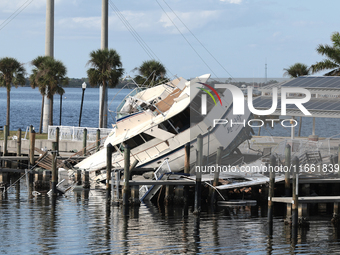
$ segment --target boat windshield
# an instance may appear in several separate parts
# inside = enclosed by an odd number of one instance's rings
[[[117,121],[122,118],[132,114],[135,114],[142,111],[148,110],[148,109],[152,111],[154,115],[158,115],[159,113],[166,112],[173,104],[175,99],[181,94],[182,90],[173,85],[166,83],[151,87],[136,88],[129,93],[119,105],[116,110],[116,115]],[[177,79],[176,84],[178,83],[179,79]]]
[[[122,111],[122,109],[128,100],[129,99],[137,94],[142,91],[148,89],[144,87],[138,87],[131,91],[118,106],[116,109],[117,116],[117,120],[118,119],[127,115],[129,115],[129,113]]]

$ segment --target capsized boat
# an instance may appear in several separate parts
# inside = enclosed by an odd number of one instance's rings
[[[190,142],[190,164],[196,162],[197,137],[200,133],[203,137],[203,152],[205,156],[215,153],[218,147],[222,146],[227,153],[231,152],[245,140],[250,138],[250,127],[243,125],[237,125],[231,126],[227,124],[214,126],[214,119],[232,120],[239,123],[243,120],[246,124],[251,116],[249,109],[245,109],[244,115],[233,115],[233,104],[232,95],[228,89],[217,89],[221,99],[220,104],[213,103],[208,100],[206,108],[206,114],[201,114],[202,103],[201,96],[204,92],[202,89],[210,77],[210,73],[193,79],[189,81],[183,78],[177,78],[169,82],[150,88],[136,88],[126,96],[117,109],[117,119],[112,131],[106,140],[103,149],[80,162],[75,167],[101,175],[99,170],[106,169],[106,147],[109,143],[115,148],[112,157],[112,169],[124,169],[124,145],[129,145],[131,152],[130,162],[138,161],[137,167],[158,168],[166,158],[168,162],[172,172],[183,170],[185,157],[184,148],[186,144]]]

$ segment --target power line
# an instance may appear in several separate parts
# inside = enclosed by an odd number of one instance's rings
[[[158,1],[159,0],[156,0],[156,1],[160,7],[172,23],[176,28],[178,32],[179,32],[189,45],[192,49],[197,55],[201,60],[216,77],[218,76],[215,73],[206,62],[195,49],[192,45],[180,30],[169,16],[162,6],[160,4]]]
[[[142,38],[136,31],[129,22],[120,11],[114,3],[110,0],[110,5],[111,7],[117,15],[118,17],[134,38],[139,44],[146,53],[150,58],[151,59],[156,59],[160,62],[162,62],[158,57],[146,43]],[[169,72],[173,77],[173,75],[169,69],[165,67],[168,73]]]
[[[117,15],[118,17],[131,34],[140,45],[150,58],[153,58],[152,52],[147,48],[141,39],[131,25],[126,19],[115,5],[110,0],[111,7]]]
[[[5,27],[15,18],[25,9],[35,0],[28,0],[23,4],[13,13],[4,21],[0,24],[0,30],[1,30]]]
[[[165,0],[164,0],[163,1],[174,14],[178,19],[185,27],[190,33],[199,43],[208,53],[222,68],[231,78],[235,80],[232,76],[224,67],[211,53],[201,42],[192,32],[180,18],[175,12],[169,5]]]

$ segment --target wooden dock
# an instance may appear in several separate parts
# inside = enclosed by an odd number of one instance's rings
[[[340,202],[340,196],[307,196],[303,197],[298,197],[298,202],[306,204],[307,203],[333,203]],[[274,202],[278,202],[282,203],[293,204],[294,202],[292,197],[273,197],[272,200]]]

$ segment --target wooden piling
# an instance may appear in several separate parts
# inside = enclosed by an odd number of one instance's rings
[[[35,161],[34,158],[35,142],[35,132],[32,128],[32,130],[29,135],[30,141],[30,146],[29,153],[30,163],[31,167],[34,166]]]
[[[22,132],[20,127],[17,132],[17,156],[21,156],[21,146]]]
[[[201,176],[202,174],[201,169],[203,161],[203,137],[200,133],[197,137],[197,152],[196,173],[196,178],[195,193],[194,212],[195,214],[199,214],[201,210]]]
[[[172,185],[166,185],[165,190],[164,204],[167,205],[171,205],[173,201],[174,195],[174,186]]]
[[[299,124],[298,133],[298,137],[300,137],[301,133],[302,121],[302,117],[300,117]]]
[[[132,170],[136,167],[139,162],[139,160],[135,159],[131,166],[130,165],[129,172],[129,179],[132,180]]]
[[[126,144],[124,150],[124,179],[123,198],[123,205],[128,205],[129,203],[130,190],[129,187],[129,177],[130,159],[130,148],[128,144]]]
[[[8,173],[6,172],[0,172],[0,184],[7,184],[8,182]]]
[[[90,189],[90,184],[89,171],[83,171],[82,178],[82,185],[84,189]]]
[[[222,146],[217,148],[216,162],[217,166],[220,166],[221,166],[222,156],[223,147]],[[219,178],[220,171],[219,173],[219,171],[215,171],[214,176],[213,186],[218,186]],[[219,167],[216,167],[216,168],[217,169]]]
[[[292,161],[293,178],[292,198],[293,199],[292,204],[292,227],[297,227],[298,225],[298,183],[299,165],[299,159],[295,156]]]
[[[47,182],[49,185],[51,178],[51,171],[49,170],[44,170],[43,173],[43,181],[46,185]]]
[[[286,197],[290,197],[291,196],[290,179],[290,171],[289,171],[291,168],[291,146],[288,144],[287,143],[285,150],[285,164],[286,168],[285,177],[285,195]]]
[[[339,204],[340,203],[336,202],[334,204],[333,210],[333,214],[338,215],[339,211]]]
[[[76,185],[82,185],[81,174],[81,170],[79,169],[76,170],[75,179]]]
[[[181,205],[183,204],[185,200],[185,196],[183,195],[185,195],[184,188],[186,188],[182,185],[177,185],[175,188],[175,193],[173,199],[173,203],[176,205]]]
[[[131,187],[131,201],[132,205],[140,205],[139,194],[139,186],[135,185]]]
[[[190,174],[190,143],[186,143],[185,146],[185,156],[184,171],[185,174]]]
[[[113,201],[116,205],[117,204],[119,203],[120,195],[119,193],[120,189],[119,191],[120,183],[120,171],[118,170],[114,172],[114,178],[112,179],[114,187],[113,193],[112,198],[113,196]]]
[[[106,151],[107,149],[106,158],[106,193],[106,197],[107,201],[109,201],[111,197],[111,187],[110,182],[111,178],[112,162],[112,156],[113,148],[114,148],[110,142],[107,146]]]
[[[268,202],[268,223],[272,224],[273,222],[273,203],[272,199],[274,196],[275,175],[275,173],[274,169],[276,165],[276,157],[273,155],[272,154],[270,158],[269,175],[270,178],[269,183]]]
[[[222,154],[223,148],[222,146],[217,148],[216,159],[216,166],[214,176],[213,185],[214,187],[218,186],[220,172],[218,170],[220,166],[221,168]],[[211,198],[211,203],[214,204],[215,204],[216,200],[216,190],[212,188],[210,188]]]
[[[184,170],[184,174],[190,175],[190,142],[189,142],[185,144],[185,155]],[[186,204],[188,202],[189,188],[188,186],[185,186],[183,192],[183,202]]]
[[[39,170],[35,172],[35,181],[41,181],[42,183],[43,179],[43,172],[40,168]]]
[[[292,205],[289,203],[287,203],[286,206],[286,215],[287,221],[289,221],[290,224],[292,213]]]
[[[333,216],[331,222],[334,224],[338,225],[339,223],[339,204],[338,202],[334,202],[333,211]]]
[[[56,148],[57,144],[56,142],[52,142],[52,179],[51,183],[52,187],[51,186],[52,192],[52,196],[56,196],[57,194],[57,190],[56,186],[58,182],[58,171],[56,165],[57,162],[56,157]]]
[[[100,129],[97,129],[96,134],[96,151],[99,151],[100,149]]]
[[[39,169],[39,170],[35,172],[34,183],[34,187],[36,191],[40,191],[43,190],[43,173],[42,169]]]
[[[60,131],[59,127],[56,127],[56,144],[57,142],[56,147],[57,154],[59,157],[59,143]]]
[[[303,219],[308,216],[309,216],[308,209],[308,205],[305,203],[299,203],[298,208],[298,218]],[[302,219],[301,222],[302,224]]]
[[[2,200],[3,193],[2,192],[7,189],[8,184],[9,182],[8,173],[6,172],[0,172],[0,200]]]
[[[86,156],[86,152],[87,140],[87,129],[85,128],[83,132],[83,156]]]
[[[35,136],[36,134],[32,127],[29,136],[30,140],[29,157],[29,164],[32,171],[32,168],[35,164],[34,154],[35,150]],[[33,184],[34,178],[32,177],[34,177],[32,173],[28,173],[28,179],[30,184]]]

